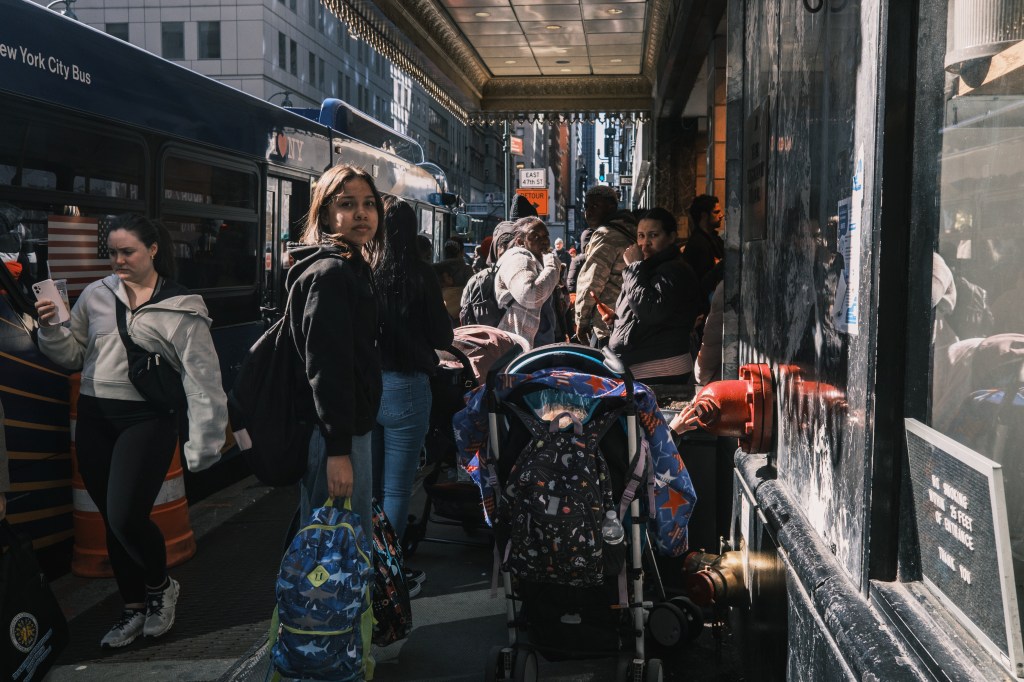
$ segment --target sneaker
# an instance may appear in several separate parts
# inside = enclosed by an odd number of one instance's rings
[[[146,620],[144,610],[124,609],[119,620],[114,626],[102,639],[100,645],[104,648],[118,648],[126,646],[134,641],[143,631]]]
[[[426,575],[424,571],[415,569],[410,569],[406,568],[404,572],[406,583],[415,583],[418,585],[422,585],[426,579]]]
[[[147,605],[144,632],[145,637],[158,637],[170,630],[174,623],[175,617],[175,608],[180,592],[179,583],[172,578],[169,578],[169,583],[166,588],[158,592],[147,592]]]
[[[422,584],[418,582],[412,581],[407,581],[407,585],[409,589],[409,597],[410,599],[414,598],[419,595],[422,589]]]

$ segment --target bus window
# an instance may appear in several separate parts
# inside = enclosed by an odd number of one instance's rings
[[[178,278],[183,285],[194,290],[247,287],[255,289],[262,266],[263,250],[259,234],[257,198],[259,183],[255,167],[250,170],[218,164],[174,152],[165,157],[162,169],[160,196],[162,200],[160,218],[171,233],[178,265]]]

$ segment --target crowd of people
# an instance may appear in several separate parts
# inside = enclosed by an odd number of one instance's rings
[[[636,215],[621,209],[614,189],[597,185],[586,194],[586,228],[577,247],[552,238],[545,223],[522,197],[467,261],[457,240],[445,244],[443,260],[433,263],[430,243],[417,234],[416,212],[400,198],[380,195],[370,175],[349,165],[329,169],[316,183],[300,246],[291,250],[286,316],[299,366],[304,368],[317,424],[310,439],[299,504],[303,518],[330,497],[348,498],[370,538],[372,500],[376,497],[401,538],[431,411],[430,378],[439,365],[435,351],[449,348],[458,325],[485,324],[522,337],[531,347],[570,341],[610,347],[641,380],[650,384],[691,382],[694,368],[693,338],[711,305],[722,257],[721,211],[714,197],[700,197],[693,203],[690,242],[681,250],[675,217],[659,207]],[[219,460],[228,421],[227,403],[204,301],[175,282],[175,261],[169,235],[161,223],[138,216],[124,216],[109,230],[108,245],[113,273],[87,287],[73,306],[68,324],[57,323],[58,301],[38,299],[39,349],[57,364],[82,373],[76,440],[81,479],[103,517],[112,566],[123,603],[123,612],[100,642],[103,647],[125,647],[140,636],[159,637],[173,627],[180,586],[168,573],[164,537],[149,517],[179,439],[186,464],[196,472]],[[181,378],[185,401],[171,410],[155,404],[128,378],[132,343],[161,356]],[[407,567],[406,579],[414,597],[426,576]],[[0,518],[8,481],[0,478]],[[188,434],[179,433],[182,414],[187,414]]]

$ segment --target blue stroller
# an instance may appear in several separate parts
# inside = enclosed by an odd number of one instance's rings
[[[497,363],[454,421],[464,463],[477,474],[489,523],[494,527],[496,559],[500,564],[508,610],[509,644],[492,648],[486,663],[485,680],[536,680],[539,654],[549,660],[606,657],[618,658],[620,679],[655,682],[662,679],[661,661],[645,654],[645,630],[651,635],[651,608],[665,597],[642,510],[655,519],[658,549],[676,556],[686,551],[686,521],[697,497],[647,387],[635,386],[631,376],[615,356],[581,345],[555,344]],[[669,639],[696,636],[703,624],[702,611],[692,608],[659,609],[658,628]],[[645,596],[644,570],[652,573],[653,601]],[[478,462],[469,458],[479,451]]]

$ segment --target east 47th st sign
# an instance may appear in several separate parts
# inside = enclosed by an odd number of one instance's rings
[[[524,188],[543,189],[547,187],[546,169],[519,169],[519,187]]]

